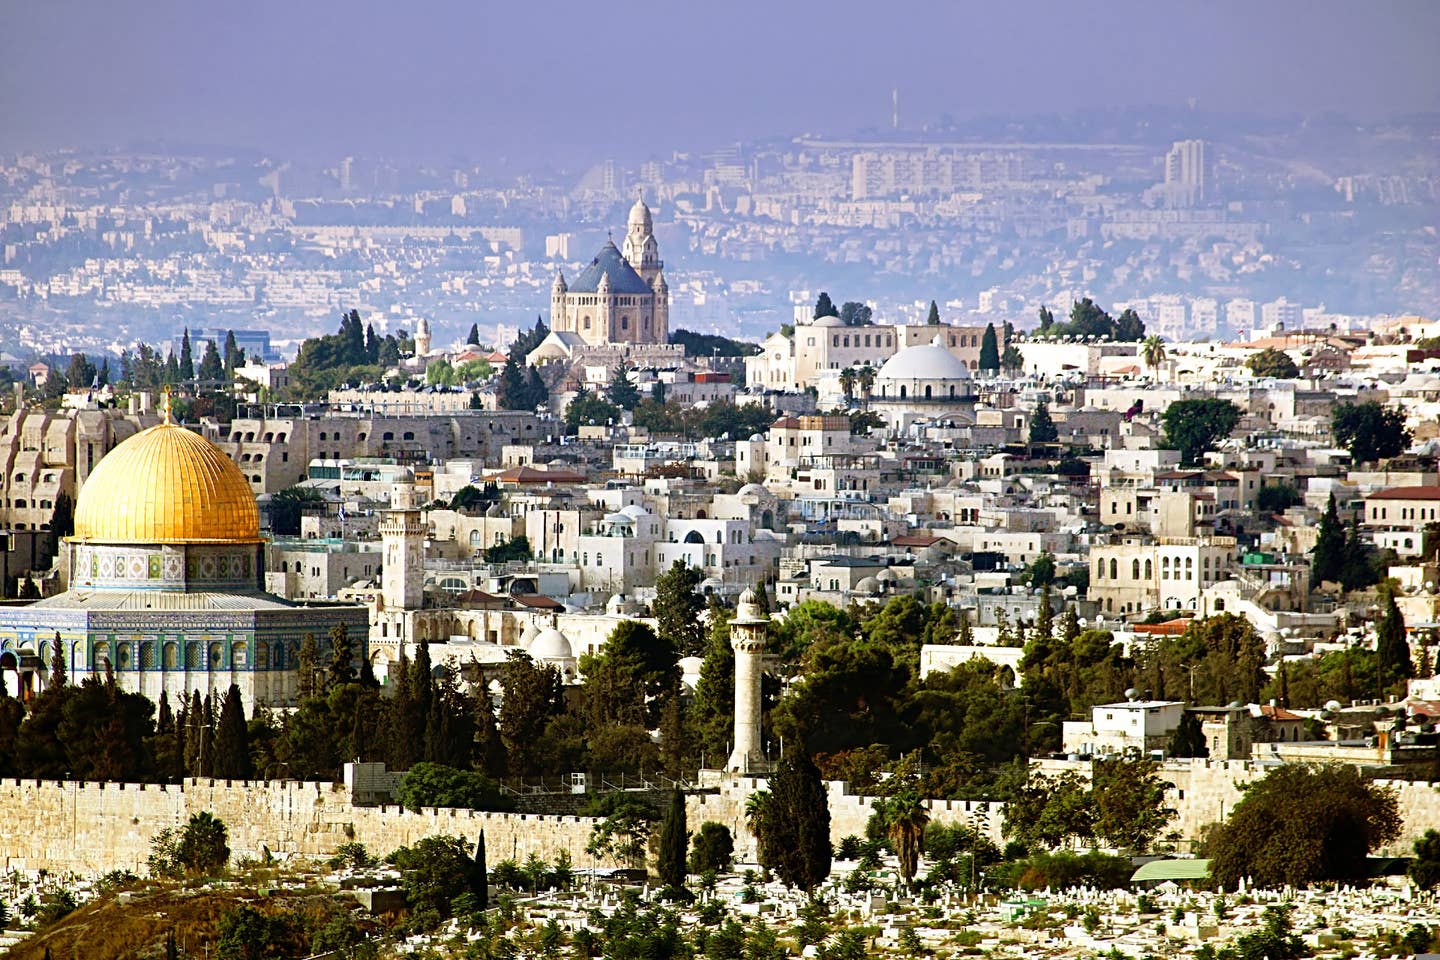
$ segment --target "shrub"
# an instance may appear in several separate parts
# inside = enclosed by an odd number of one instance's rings
[[[1083,885],[1104,889],[1119,889],[1127,886],[1133,870],[1130,858],[1093,852],[1082,855],[1062,851],[1051,854],[1038,854],[1026,859],[1003,864],[993,870],[998,881],[1005,885],[1022,889],[1063,889]]]
[[[190,873],[205,873],[224,868],[229,861],[228,832],[224,823],[207,811],[193,814],[180,836],[176,852],[180,864]]]

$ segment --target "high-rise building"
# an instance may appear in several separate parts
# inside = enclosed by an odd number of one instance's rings
[[[1206,141],[1196,139],[1175,142],[1165,158],[1164,184],[1167,196],[1172,206],[1191,206],[1204,200],[1207,186],[1206,165]]]

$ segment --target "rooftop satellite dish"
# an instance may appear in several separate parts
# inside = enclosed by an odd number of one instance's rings
[[[1332,699],[1325,703],[1324,708],[1325,710],[1333,713],[1337,712],[1341,709],[1341,705],[1339,701]]]
[[[1140,693],[1137,689],[1132,687],[1127,689],[1124,693],[1125,698],[1132,702],[1139,699]]]

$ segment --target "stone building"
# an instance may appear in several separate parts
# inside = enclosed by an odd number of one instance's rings
[[[630,212],[622,250],[608,240],[585,269],[569,284],[558,271],[552,290],[550,331],[575,334],[592,347],[619,344],[667,344],[669,331],[669,291],[653,230],[651,211],[643,200],[637,200]]]
[[[235,682],[247,703],[282,705],[294,702],[298,648],[308,633],[326,650],[332,626],[346,626],[357,658],[364,655],[367,617],[363,607],[331,605],[301,606],[263,592],[264,556],[256,499],[238,468],[211,442],[171,421],[167,405],[164,421],[125,440],[94,467],[76,505],[74,533],[64,544],[71,588],[34,604],[0,609],[0,670],[9,688],[28,698],[44,688],[57,648],[72,682],[111,675],[122,689],[137,691],[155,700],[222,691]]]

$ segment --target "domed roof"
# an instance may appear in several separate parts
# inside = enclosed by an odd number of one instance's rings
[[[877,380],[971,380],[971,373],[964,363],[940,344],[940,338],[936,337],[930,344],[907,347],[898,351],[886,361],[877,373]]]
[[[569,640],[563,632],[556,628],[552,627],[541,632],[529,645],[528,652],[532,658],[538,661],[545,661],[568,660],[573,659],[573,651]]]
[[[737,496],[748,496],[769,497],[773,499],[773,495],[761,484],[757,483],[747,483],[737,490]]]
[[[883,591],[879,580],[873,576],[868,576],[860,579],[855,586],[855,592],[863,594],[877,594]]]
[[[648,284],[623,257],[612,241],[607,241],[584,271],[580,273],[568,288],[569,293],[599,293],[603,279],[610,292],[618,294],[648,294],[653,292]]]
[[[81,490],[76,508],[73,539],[109,543],[259,543],[259,515],[254,493],[236,465],[214,443],[168,420],[126,439],[99,461]]]
[[[647,235],[653,231],[652,213],[642,198],[637,198],[629,213],[628,220],[628,226],[632,228],[641,227]]]
[[[844,322],[840,317],[833,315],[827,315],[815,318],[811,322],[811,326],[830,327],[836,327],[845,326]]]
[[[643,506],[636,504],[631,504],[621,508],[618,512],[632,519],[637,519],[651,515]]]

